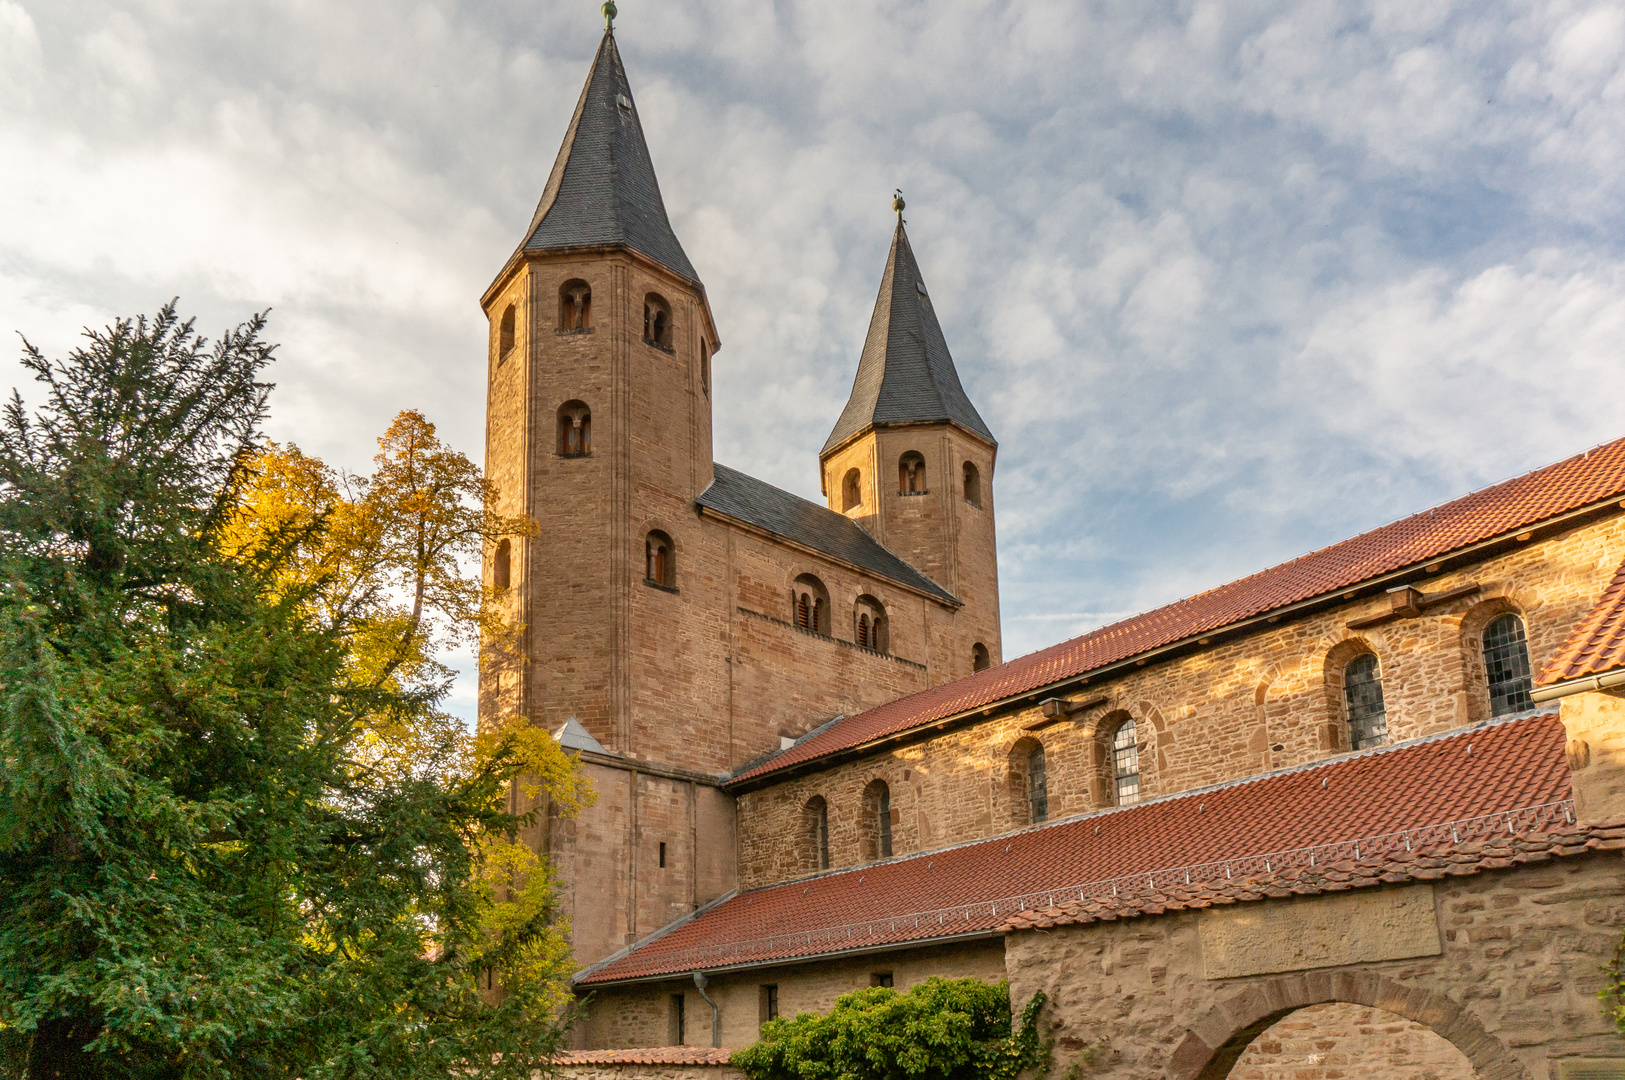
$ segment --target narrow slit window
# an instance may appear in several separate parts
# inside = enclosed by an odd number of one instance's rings
[[[658,849],[658,866],[662,869],[666,868],[667,864],[667,846],[665,842],[659,842]]]

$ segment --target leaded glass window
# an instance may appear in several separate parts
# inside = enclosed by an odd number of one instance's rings
[[[1028,774],[1031,820],[1034,824],[1047,820],[1048,813],[1047,798],[1047,780],[1045,766],[1045,755],[1043,746],[1034,746],[1028,757]]]
[[[1531,671],[1523,622],[1516,614],[1506,614],[1493,621],[1485,631],[1483,640],[1485,669],[1492,717],[1533,709]]]
[[[1140,775],[1136,723],[1131,719],[1123,722],[1116,731],[1113,743],[1113,763],[1116,801],[1117,805],[1127,805],[1138,801],[1140,793]]]
[[[1355,658],[1344,670],[1343,680],[1351,749],[1362,750],[1386,744],[1388,740],[1385,709],[1378,659],[1374,654],[1366,653]]]

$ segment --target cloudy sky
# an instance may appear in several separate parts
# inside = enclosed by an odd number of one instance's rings
[[[964,381],[1001,443],[996,480],[1006,658],[1202,589],[1625,434],[1625,3],[1582,0],[997,3],[974,0],[624,0],[616,29],[675,229],[708,287],[725,347],[716,359],[717,458],[817,499],[816,453],[845,399],[886,253],[892,188],[906,191],[911,236]],[[63,352],[81,327],[152,309],[174,295],[212,331],[268,306],[280,350],[270,434],[360,470],[393,413],[416,406],[476,458],[482,444],[484,339],[477,298],[521,236],[547,175],[602,27],[593,0],[0,0],[0,326]]]

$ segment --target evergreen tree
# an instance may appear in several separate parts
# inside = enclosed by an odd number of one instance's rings
[[[329,509],[272,528],[244,530],[244,508],[254,506],[270,347],[259,316],[209,346],[168,305],[154,318],[119,321],[58,362],[27,345],[23,361],[44,387],[37,411],[14,395],[0,426],[0,1072],[9,1077],[437,1077],[476,1063],[484,1076],[526,1076],[559,1045],[566,1018],[568,953],[552,920],[550,880],[511,838],[531,820],[507,812],[511,786],[527,775],[567,811],[590,793],[545,733],[498,729],[472,743],[437,710],[445,681],[380,678],[375,657],[356,654],[376,626],[319,602],[333,591]],[[402,664],[433,667],[418,639],[406,638]],[[415,733],[410,755],[378,752],[401,731]]]

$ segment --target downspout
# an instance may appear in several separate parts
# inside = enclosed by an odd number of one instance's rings
[[[696,970],[693,974],[693,981],[701,997],[712,1009],[713,1013],[712,1036],[712,1048],[720,1048],[720,1023],[718,1006],[706,993],[707,980],[703,972]]]

